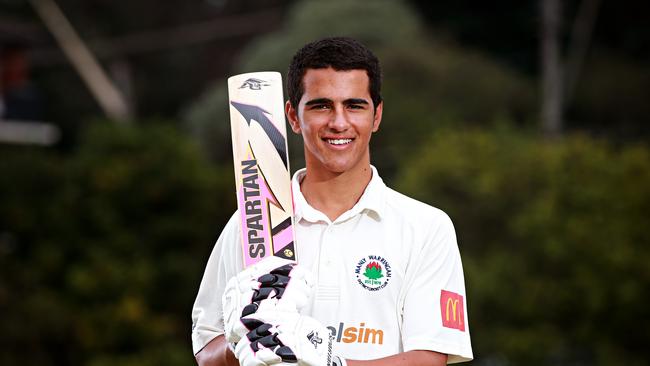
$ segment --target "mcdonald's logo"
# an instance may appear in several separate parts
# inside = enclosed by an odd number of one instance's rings
[[[448,328],[457,329],[464,332],[465,330],[465,320],[463,296],[459,294],[441,289],[440,303],[441,309],[442,325]]]

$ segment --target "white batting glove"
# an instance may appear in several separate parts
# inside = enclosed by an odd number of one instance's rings
[[[237,342],[250,330],[243,326],[240,321],[241,317],[255,312],[262,301],[281,302],[284,309],[292,309],[296,312],[303,308],[308,304],[312,294],[314,282],[310,272],[290,261],[276,257],[269,257],[246,269],[229,280],[222,299],[226,341],[231,342]]]
[[[332,354],[332,349],[334,338],[332,331],[324,326],[314,318],[291,312],[282,311],[282,309],[273,309],[264,305],[259,311],[242,319],[248,325],[257,325],[257,327],[247,334],[237,345],[235,349],[235,354],[242,366],[263,366],[284,363],[296,363],[301,366],[345,366],[345,361]]]

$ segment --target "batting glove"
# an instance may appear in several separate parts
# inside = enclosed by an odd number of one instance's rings
[[[308,304],[312,294],[314,282],[310,272],[290,261],[275,257],[269,257],[246,269],[229,280],[222,299],[226,341],[231,343],[239,341],[249,330],[241,323],[240,318],[255,312],[262,301],[269,301],[275,304],[282,302],[281,307],[287,311],[291,310],[297,312]]]
[[[241,320],[251,331],[238,343],[235,349],[235,354],[242,366],[263,366],[284,363],[290,363],[305,366],[345,366],[345,360],[333,355],[332,351],[334,336],[331,330],[325,327],[318,321],[311,317],[268,307],[264,304],[257,313],[245,317]]]

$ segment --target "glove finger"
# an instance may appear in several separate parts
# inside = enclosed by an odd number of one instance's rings
[[[253,295],[251,299],[253,302],[258,301],[260,301],[271,298],[279,297],[284,290],[284,288],[278,289],[279,291],[272,287],[260,287],[260,288],[253,291]]]
[[[276,306],[267,302],[270,300],[265,300],[260,305],[260,310],[254,314],[241,318],[238,324],[236,325],[235,330],[241,337],[251,341],[256,341],[268,335],[278,333],[276,325],[281,324],[285,327],[293,328],[299,316],[295,311],[290,312],[284,311],[278,311]]]
[[[282,330],[282,326],[278,326],[278,331],[277,338],[281,344],[285,346],[291,348],[293,352],[297,351],[298,347],[296,347],[298,343],[298,340],[296,335],[292,331]]]
[[[245,270],[249,272],[254,275],[254,278],[257,278],[264,274],[269,273],[276,271],[277,272],[272,274],[278,273],[278,269],[287,267],[289,272],[291,270],[291,266],[296,263],[289,260],[273,256],[265,258],[254,265]],[[278,274],[282,274],[283,270]]]
[[[292,280],[287,287],[284,292],[282,296],[282,301],[288,300],[292,302],[296,307],[297,312],[308,305],[312,296],[313,287],[309,286],[305,281],[299,280],[296,281]]]
[[[239,342],[242,336],[246,334],[247,329],[242,329],[244,328],[239,319],[231,318],[225,324],[225,330],[224,335],[227,341],[233,343]]]
[[[311,296],[312,289],[314,282],[311,272],[290,262],[258,277],[256,280],[250,280],[250,277],[243,277],[240,281],[239,285],[243,293],[242,298],[247,299],[251,296],[251,302],[260,301],[271,298],[282,298],[286,289],[290,287],[297,287],[291,292],[302,292],[304,296],[297,296],[293,301],[302,307]],[[281,259],[279,261],[286,261]]]
[[[235,357],[239,360],[240,360],[240,364],[244,365],[243,364],[242,362],[246,355],[248,353],[252,355],[252,350],[250,347],[250,341],[245,337],[244,337],[235,345],[234,350]]]
[[[237,287],[241,294],[246,293],[258,289],[260,286],[260,284],[256,278],[247,278],[241,279],[237,278]]]
[[[241,317],[245,317],[254,313],[258,310],[259,306],[259,303],[255,302],[247,305],[243,308],[241,313],[240,316]]]
[[[249,366],[261,366],[278,364],[282,362],[282,358],[274,353],[274,349],[280,347],[280,341],[276,338],[275,329],[269,324],[262,323],[262,325],[250,332],[235,346],[234,353],[239,361],[240,365]]]
[[[274,333],[270,331],[273,325],[266,323],[262,323],[261,325],[251,330],[246,336],[251,342],[260,341],[264,338],[263,345],[266,347],[270,347],[279,344],[279,341],[273,338],[269,339],[265,339],[268,337],[273,337]],[[272,342],[276,342],[275,344]]]
[[[311,286],[315,285],[315,280],[312,271],[304,267],[299,265],[295,265],[289,275],[292,279],[296,280],[298,279],[302,280],[306,282]]]
[[[282,362],[282,358],[278,355],[271,349],[267,348],[262,348],[255,354],[256,358],[260,360],[266,364],[267,365],[278,364]]]
[[[291,277],[277,274],[273,275],[269,274],[264,275],[259,278],[260,284],[260,288],[253,294],[253,301],[260,301],[266,299],[279,298],[282,302],[286,299],[295,304],[296,311],[302,309],[308,304],[313,292],[313,287],[305,276],[308,272],[302,271],[302,274],[296,278],[293,277],[293,272],[291,272]]]
[[[315,283],[312,272],[300,266],[295,266],[290,275],[291,279],[284,292],[283,297],[291,300],[296,306],[296,310],[299,311],[309,305],[314,292],[314,287]]]
[[[284,276],[289,276],[289,274],[293,269],[295,265],[295,263],[291,262],[293,263],[288,263],[280,266],[270,271],[271,274],[283,275]]]
[[[279,312],[292,312],[297,313],[296,306],[294,302],[289,299],[284,300],[284,299],[279,300],[274,298],[263,300],[262,301],[249,304],[242,309],[240,316],[241,318],[256,317],[255,313],[256,314],[261,311],[266,312],[272,311]]]
[[[241,294],[241,311],[238,315],[242,317],[253,313],[257,310],[257,306],[263,301],[275,299],[276,297],[276,293],[275,289],[266,287],[256,288],[248,291]]]
[[[241,309],[252,302],[252,297],[258,289],[259,283],[254,280],[250,280],[247,282],[241,282],[235,277],[231,278],[227,284],[222,297],[222,303],[225,314],[233,311],[237,313],[236,315],[239,316],[241,312]]]
[[[252,267],[249,268],[244,270],[236,274],[237,281],[240,283],[244,283],[249,282],[255,280],[258,276],[256,272],[252,270]]]
[[[235,355],[239,362],[240,366],[267,366],[271,364],[277,364],[277,361],[273,360],[273,356],[266,355],[266,352],[262,353],[263,360],[258,357],[259,352],[252,351],[249,345],[245,345],[240,348],[238,343]],[[270,350],[266,350],[267,352]]]
[[[236,343],[243,339],[250,330],[243,324],[241,320],[237,320],[229,327],[230,329],[226,334],[226,340],[229,342]]]
[[[276,274],[281,275],[285,271],[279,271],[282,273],[270,273],[284,267],[290,268],[289,269],[284,276],[286,277],[295,264],[291,261],[273,256],[264,259],[252,266],[240,272],[235,277],[238,279],[230,281],[236,281],[237,285],[241,292],[247,292],[251,290],[257,289],[261,286],[258,280],[262,276],[270,274],[272,275]],[[284,281],[283,281],[276,286],[285,287],[288,281],[285,277]],[[227,287],[233,287],[233,284],[229,281]]]
[[[267,299],[277,298],[281,298],[285,289],[286,284],[275,285],[271,285],[261,284],[256,281],[254,285],[250,284],[246,286],[248,287],[242,292],[242,299],[248,300],[248,303],[261,301]],[[268,274],[264,276],[273,276]]]
[[[287,346],[282,346],[275,350],[275,354],[277,354],[281,359],[283,363],[297,363],[298,361],[297,357],[291,348]]]
[[[288,284],[291,277],[280,274],[276,274],[268,273],[261,276],[257,279],[261,286],[266,287],[284,287]]]
[[[246,338],[247,334],[253,330],[264,324],[264,321],[259,320],[254,318],[245,317],[240,319],[233,325],[232,332],[237,337],[242,338]]]
[[[255,281],[261,276],[268,273],[277,268],[294,262],[273,256],[265,258],[252,266],[251,266],[238,273],[236,276],[239,282],[243,283],[247,283],[251,281]]]
[[[259,318],[272,323],[277,318],[276,314],[291,313],[297,314],[296,306],[292,299],[289,297],[287,298],[279,299],[273,298],[262,300],[262,301],[250,304],[243,309],[241,317],[244,318]],[[257,315],[261,313],[266,315]]]

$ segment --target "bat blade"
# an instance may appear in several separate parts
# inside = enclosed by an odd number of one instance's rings
[[[247,267],[270,255],[296,260],[293,226],[293,201],[291,193],[291,179],[289,167],[286,124],[285,119],[281,75],[276,72],[256,72],[233,76],[228,79],[228,87],[234,164],[244,264]]]

